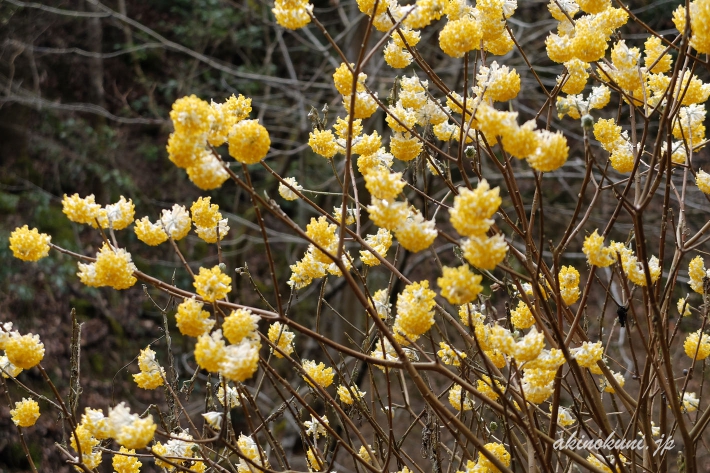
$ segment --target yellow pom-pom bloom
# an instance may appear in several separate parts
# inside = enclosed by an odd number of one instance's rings
[[[407,250],[415,253],[423,250],[431,246],[438,234],[433,220],[426,221],[418,210],[403,221],[395,230],[395,236],[401,246]]]
[[[217,226],[222,217],[221,213],[219,211],[219,206],[215,204],[211,204],[211,197],[207,197],[205,198],[201,197],[191,205],[191,210],[192,220],[195,226],[211,228]]]
[[[97,219],[100,226],[105,229],[112,228],[115,230],[120,230],[125,228],[133,222],[134,218],[134,205],[131,199],[126,201],[125,197],[121,195],[119,202],[107,205],[105,208],[100,209]],[[96,229],[96,222],[92,222],[92,226]]]
[[[162,211],[162,215],[160,221],[165,231],[173,240],[177,241],[183,238],[188,234],[191,227],[191,220],[186,208],[177,204],[174,204],[171,210],[165,209]]]
[[[603,353],[603,349],[602,342],[600,341],[595,343],[585,342],[580,347],[571,349],[570,351],[572,355],[577,361],[580,366],[586,368],[590,368],[594,366],[602,359]]]
[[[251,339],[245,339],[239,344],[227,346],[224,350],[224,356],[219,365],[219,373],[231,381],[242,382],[252,377],[258,368],[259,358],[259,353],[261,346],[259,339],[249,338]]]
[[[438,355],[446,365],[452,365],[457,367],[461,365],[461,360],[466,358],[467,354],[459,351],[453,348],[445,342],[442,341],[439,343],[440,349],[437,353],[437,357]]]
[[[137,269],[132,261],[132,257],[126,250],[113,248],[104,243],[96,258],[96,262],[87,265],[80,263],[78,265],[80,271],[78,275],[83,284],[94,287],[109,286],[118,290],[126,289],[132,287],[138,280],[132,275]]]
[[[367,92],[358,92],[355,96],[355,102],[354,107],[352,110],[353,117],[357,119],[363,119],[368,118],[377,111],[378,104],[374,97]],[[351,111],[351,96],[346,94],[343,98],[343,105],[345,110],[349,112]],[[378,95],[375,92],[375,97]]]
[[[300,197],[290,188],[292,188],[300,192],[304,188],[299,185],[295,178],[291,177],[286,177],[283,182],[279,184],[278,191],[283,199],[291,201],[296,200]],[[286,186],[287,183],[291,187]]]
[[[406,132],[414,126],[416,122],[416,116],[413,110],[405,108],[400,104],[398,102],[397,106],[388,110],[389,112],[386,117],[386,121],[391,130],[397,132]]]
[[[710,354],[710,336],[699,330],[688,335],[684,343],[684,352],[692,359],[694,358],[699,361],[707,358]]]
[[[487,181],[484,178],[473,191],[465,188],[459,188],[459,194],[454,199],[454,203],[453,207],[450,211],[450,221],[459,234],[466,236],[479,236],[485,234],[494,222],[491,218],[500,206],[502,201],[499,195],[499,187],[491,189]]]
[[[37,402],[32,399],[23,398],[22,401],[15,403],[15,408],[10,411],[12,422],[19,427],[32,427],[40,416],[39,406]]]
[[[570,305],[574,304],[580,296],[580,292],[579,288],[580,278],[579,272],[572,266],[563,266],[559,273],[559,283],[561,296],[566,305]]]
[[[349,69],[348,64],[343,63],[334,71],[333,78],[334,84],[339,93],[344,96],[348,96],[352,94],[353,76],[352,72],[350,68],[354,68],[354,64],[351,64]],[[357,92],[361,92],[364,91],[364,82],[367,78],[366,74],[361,72],[358,77],[358,81]],[[386,7],[387,2],[380,2],[380,3]]]
[[[16,228],[11,234],[9,239],[10,249],[15,257],[24,261],[36,261],[48,255],[50,247],[51,236],[43,233],[39,233],[37,229],[34,228],[30,230],[26,224],[21,228]]]
[[[407,50],[397,46],[394,42],[389,42],[383,50],[385,62],[391,67],[395,69],[402,69],[408,66],[413,60],[411,53]]]
[[[469,303],[470,304],[462,305],[459,308],[458,314],[462,324],[467,327],[471,328],[483,324],[485,320],[485,315],[479,311],[484,311],[484,304],[480,307],[477,305]]]
[[[268,332],[268,339],[274,344],[283,352],[287,355],[290,355],[294,350],[293,341],[295,337],[294,333],[290,331],[287,327],[279,322],[275,322],[270,325]],[[277,358],[283,358],[282,354],[275,350],[271,350]]]
[[[221,186],[230,177],[225,169],[221,160],[216,157],[213,153],[207,150],[202,150],[197,154],[197,158],[186,169],[188,177],[197,187],[203,190],[212,190]]]
[[[467,265],[463,265],[456,268],[446,267],[442,268],[443,276],[437,279],[437,283],[441,290],[441,295],[452,304],[456,305],[460,305],[468,303],[474,300],[483,289],[480,283],[483,277],[472,272]]]
[[[498,234],[489,238],[485,236],[473,236],[463,241],[461,245],[465,259],[472,265],[477,268],[484,270],[492,270],[503,261],[508,250],[508,246],[502,234]]]
[[[471,398],[469,393],[467,392],[462,396],[463,392],[461,386],[455,383],[449,391],[448,399],[450,404],[458,411],[468,411],[473,409],[474,405],[473,399]]]
[[[112,465],[116,473],[139,473],[142,465],[137,456],[131,456],[136,454],[134,449],[126,449],[125,447],[121,447],[118,453],[113,456]]]
[[[375,235],[367,235],[365,242],[372,247],[375,252],[384,258],[392,243],[392,235],[389,230],[381,227]],[[372,266],[380,265],[380,260],[371,252],[368,250],[361,250],[360,255],[361,259],[365,265]]]
[[[611,393],[615,393],[615,390],[612,384],[605,378],[600,378],[600,388],[605,392]],[[621,373],[613,372],[612,371],[612,375],[614,379],[619,385],[620,387],[624,387],[625,381],[624,377]]]
[[[278,24],[283,27],[292,30],[296,30],[305,27],[311,20],[310,11],[311,13],[314,6],[303,0],[276,0],[275,5],[272,11]]]
[[[187,298],[178,306],[176,316],[177,327],[183,335],[194,337],[198,337],[210,331],[215,324],[215,320],[209,318],[210,314],[202,309],[204,303],[197,301],[194,297],[189,299]]]
[[[378,152],[382,145],[381,138],[377,131],[373,131],[370,135],[364,135],[353,141],[352,148],[352,153],[366,156],[374,154]]]
[[[10,362],[17,367],[26,370],[35,366],[41,362],[44,356],[45,352],[44,344],[40,340],[39,335],[33,334],[20,335],[16,332],[13,332],[5,343],[5,354]]]
[[[429,282],[425,280],[407,285],[403,291],[399,294],[396,305],[397,313],[393,330],[397,333],[405,335],[414,341],[417,338],[429,330],[434,321],[435,292],[429,289]]]
[[[195,278],[194,285],[198,294],[203,297],[206,301],[213,302],[217,300],[225,298],[231,289],[231,278],[223,273],[218,265],[210,269],[200,268],[199,273]]]
[[[506,388],[497,380],[495,380],[495,389],[492,385],[491,377],[482,374],[481,379],[477,380],[476,389],[483,395],[494,401],[495,401],[499,398],[499,394],[495,391],[504,392]]]
[[[703,281],[707,274],[706,270],[704,266],[704,260],[701,256],[697,256],[689,263],[689,272],[690,286],[692,290],[700,294],[703,294],[703,288],[704,284]]]
[[[604,238],[598,234],[596,228],[595,231],[586,237],[583,246],[583,252],[587,257],[588,263],[593,266],[604,267],[608,267],[616,261],[616,254],[609,248],[604,246]]]
[[[240,163],[249,164],[255,164],[262,160],[268,152],[271,145],[271,141],[267,129],[260,124],[258,120],[243,120],[235,125],[230,132],[228,140],[228,151],[231,156]]]
[[[706,0],[696,0],[691,3],[690,12],[691,44],[699,53],[710,54],[710,32],[707,27],[710,22],[710,1]]]
[[[495,349],[493,350],[483,352],[488,356],[491,361],[493,365],[500,369],[504,368],[507,364],[505,354],[500,350]]]
[[[302,364],[304,370],[308,376],[310,376],[316,384],[323,388],[327,388],[332,384],[335,373],[331,367],[326,368],[323,362],[316,364],[315,361],[308,360],[304,360]],[[304,380],[313,387],[315,387],[313,383],[309,379],[304,376]]]
[[[402,133],[394,132],[390,138],[390,153],[396,158],[402,161],[408,162],[418,157],[421,153],[423,149],[423,145],[419,139],[408,133]]]
[[[155,358],[155,352],[149,348],[142,350],[138,358],[139,367],[141,372],[133,375],[134,380],[138,386],[143,389],[147,389],[151,390],[163,385],[164,383],[165,374],[164,369],[160,366]]]
[[[212,109],[209,103],[200,99],[196,95],[191,95],[176,100],[173,105],[170,113],[170,117],[177,133],[182,133],[188,135],[196,135],[205,133],[209,130],[210,122],[209,118],[212,114]]]
[[[710,174],[706,173],[701,168],[696,174],[696,178],[695,182],[699,190],[705,194],[710,195]]]
[[[225,344],[222,338],[221,330],[217,330],[211,334],[206,333],[198,337],[194,352],[196,363],[202,368],[211,372],[218,372],[220,368],[220,364],[223,360],[225,356]]]
[[[356,387],[351,387],[349,390],[347,386],[341,385],[337,389],[337,393],[341,402],[347,405],[353,405],[356,400],[362,400],[366,392],[362,392]]]
[[[392,173],[385,168],[379,167],[369,172],[364,176],[367,189],[374,198],[381,199],[392,200],[400,194],[406,183],[402,178],[402,173]]]
[[[386,200],[374,199],[373,203],[367,207],[370,218],[377,226],[391,230],[397,228],[407,219],[409,212],[408,205],[404,202],[391,202]]]
[[[516,329],[526,329],[531,327],[534,325],[535,321],[534,317],[528,305],[521,300],[515,309],[511,311],[511,321],[513,325]]]
[[[528,333],[520,340],[516,343],[513,349],[513,356],[519,365],[536,359],[542,351],[545,345],[544,334],[537,332],[537,329],[533,326],[529,333]]]
[[[308,144],[315,153],[325,158],[330,159],[339,151],[339,146],[336,141],[332,131],[328,130],[315,130],[310,133]]]
[[[63,212],[67,217],[70,220],[77,223],[95,225],[95,219],[98,217],[101,206],[95,203],[95,198],[93,194],[81,199],[78,194],[75,194],[70,197],[65,194],[62,202],[63,208]]]
[[[480,25],[477,20],[470,16],[466,16],[459,19],[448,21],[440,33],[439,38],[439,45],[443,52],[452,57],[456,58],[460,58],[467,52],[471,51],[480,47],[480,42],[482,38],[482,33]]]
[[[507,66],[500,66],[494,61],[488,66],[481,67],[477,75],[477,90],[481,97],[495,101],[507,101],[516,97],[520,91],[520,76],[514,69],[510,70]]]
[[[559,132],[555,133],[545,130],[538,130],[538,147],[535,153],[527,158],[528,163],[537,171],[548,172],[553,171],[561,167],[567,161],[569,150],[566,138]]]
[[[510,466],[511,456],[502,444],[498,443],[489,443],[484,445],[484,448],[488,451],[507,467]],[[487,470],[492,473],[500,473],[500,470],[493,465],[486,457],[479,452],[478,459],[478,466]]]
[[[151,416],[144,419],[138,418],[130,424],[121,427],[114,438],[118,444],[129,449],[138,449],[145,448],[153,439],[155,431],[157,427]]]
[[[138,239],[150,246],[156,246],[164,242],[168,239],[168,236],[160,223],[151,223],[147,216],[135,222],[134,230]]]
[[[250,309],[238,309],[225,318],[222,327],[223,334],[231,344],[239,344],[244,338],[253,334],[258,328],[258,322],[262,319],[257,315],[253,314]]]

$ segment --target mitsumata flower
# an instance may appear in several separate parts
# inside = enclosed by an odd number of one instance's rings
[[[40,412],[38,403],[32,399],[23,398],[22,401],[15,403],[15,408],[10,411],[10,413],[13,423],[20,427],[32,427],[40,416]]]
[[[39,233],[37,229],[30,230],[26,224],[23,228],[18,228],[11,233],[9,241],[10,245],[10,249],[15,257],[24,261],[36,261],[48,255],[50,247],[51,236],[43,233]]]

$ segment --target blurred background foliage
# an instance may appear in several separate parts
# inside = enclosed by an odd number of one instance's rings
[[[260,118],[270,131],[273,145],[267,163],[282,176],[294,176],[306,188],[320,191],[333,172],[306,144],[311,125],[307,117],[311,107],[331,106],[330,123],[344,112],[330,78],[341,59],[314,25],[295,33],[276,27],[268,3],[255,0],[112,0],[102,4],[92,0],[44,0],[40,3],[0,0],[0,297],[0,321],[13,321],[20,330],[39,333],[47,348],[46,368],[66,393],[70,310],[75,307],[83,327],[83,405],[106,406],[117,400],[157,401],[161,394],[134,389],[126,356],[153,342],[159,354],[164,347],[161,312],[145,295],[140,285],[126,291],[86,288],[79,283],[73,258],[55,253],[32,266],[12,258],[7,244],[11,229],[26,224],[51,235],[54,243],[78,253],[94,254],[102,242],[96,231],[72,223],[63,216],[60,202],[64,194],[94,195],[102,205],[114,202],[122,195],[134,201],[137,219],[146,215],[155,220],[163,209],[177,203],[188,206],[199,196],[211,196],[230,220],[231,232],[222,246],[228,270],[247,266],[262,292],[272,292],[261,238],[248,198],[229,182],[215,192],[202,192],[189,182],[184,172],[168,162],[165,145],[172,126],[167,118],[173,101],[190,94],[220,102],[233,93],[253,97],[252,118]],[[524,1],[509,24],[546,86],[552,87],[562,68],[547,60],[543,42],[553,23],[544,1]],[[315,12],[352,62],[356,59],[366,24],[353,0],[314,1]],[[168,244],[154,249],[138,243],[131,230],[118,232],[119,243],[129,248],[139,269],[188,289],[192,283]],[[40,471],[69,471],[61,463],[52,443],[62,436],[56,418],[42,417],[32,447]],[[448,85],[460,91],[462,82],[461,62],[446,58],[437,47],[438,25],[425,30],[418,48]],[[523,121],[533,117],[545,98],[518,51],[502,60],[522,75],[524,93],[512,103]],[[305,247],[267,216],[271,242],[280,245],[276,269],[281,282],[289,279],[288,263],[298,260]],[[679,1],[634,2],[635,11],[649,26],[663,33],[672,28],[669,13]],[[367,66],[368,85],[383,98],[389,96],[395,74],[377,54]],[[179,244],[193,267],[216,265],[217,251],[192,235]],[[0,435],[0,471],[20,471],[27,468],[23,454]],[[247,304],[259,304],[247,276],[236,277],[233,297]],[[292,307],[292,317],[312,318],[316,298],[300,294]],[[271,196],[277,195],[277,182],[260,167],[252,167],[252,179]],[[303,225],[312,217],[304,206],[283,202],[281,207]],[[183,356],[177,367],[182,379],[189,379],[195,364]],[[379,111],[365,126],[385,134],[384,115]],[[580,131],[574,124],[568,134],[573,151],[581,149]],[[0,431],[11,429],[7,405],[0,409]],[[435,267],[419,259],[408,266],[429,275]],[[189,352],[178,333],[172,333],[177,355]],[[323,209],[340,203],[334,196],[317,197]],[[631,26],[627,36],[641,38],[642,28]],[[571,169],[565,176],[572,183],[582,175]],[[563,203],[574,201],[574,194],[557,194]],[[149,289],[159,304],[165,307],[167,299]],[[340,324],[333,323],[333,336],[342,337]],[[348,300],[335,301],[336,307],[347,307]]]

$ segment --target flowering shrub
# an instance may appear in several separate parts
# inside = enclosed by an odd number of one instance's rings
[[[695,472],[710,413],[702,398],[705,360],[710,354],[707,318],[710,273],[703,257],[709,224],[689,218],[691,195],[707,205],[710,177],[698,164],[706,158],[705,117],[710,88],[699,76],[708,71],[710,0],[697,0],[672,12],[675,34],[629,34],[642,24],[626,6],[605,0],[552,0],[546,8],[555,22],[545,40],[547,59],[516,41],[514,0],[419,0],[406,6],[394,0],[357,2],[368,37],[378,40],[351,63],[307,1],[277,0],[272,10],[279,27],[321,33],[341,60],[330,77],[337,117],[311,112],[313,127],[306,144],[332,178],[318,183],[280,174],[270,164],[278,158],[268,124],[252,117],[252,99],[241,95],[209,102],[193,95],[174,101],[166,157],[200,189],[217,193],[230,181],[250,199],[249,222],[261,235],[269,278],[257,282],[247,268],[228,267],[221,248],[236,222],[206,195],[137,219],[131,198],[102,204],[92,195],[64,195],[62,210],[70,221],[93,228],[103,242],[98,251],[75,253],[51,243],[51,236],[25,226],[12,232],[9,248],[18,259],[34,263],[54,250],[77,258],[77,278],[87,286],[128,290],[140,281],[176,300],[174,317],[165,317],[166,351],[147,347],[126,357],[137,362],[136,389],[163,390],[165,405],[128,408],[129,399],[112,406],[88,406],[80,415],[70,410],[41,364],[45,351],[38,335],[0,326],[2,383],[21,382],[24,371],[38,370],[56,395],[42,407],[58,410],[69,434],[61,449],[67,462],[82,471],[95,470],[110,454],[115,471],[138,471],[147,463],[171,471],[419,471],[496,472],[576,469],[596,472],[661,470],[675,451],[686,472]],[[163,281],[136,266],[132,255],[160,245],[172,247],[193,285]],[[630,448],[582,451],[555,448],[557,438],[584,434],[593,440],[641,438],[647,454]],[[438,38],[439,53],[454,58],[464,77],[448,85],[417,46],[423,38]],[[216,255],[214,263],[195,266],[177,243],[193,233]],[[169,331],[175,327],[183,337],[194,376],[177,376]],[[23,398],[10,413],[19,430],[32,428],[41,411],[35,399]],[[368,65],[380,57],[398,75],[384,100]],[[544,104],[532,112],[522,97],[526,80],[546,96]],[[345,313],[331,306],[327,291],[336,285],[351,297]],[[525,55],[534,53],[561,74],[554,80],[540,75]],[[305,321],[292,315],[294,303],[314,298],[317,310]],[[233,288],[246,277],[260,303],[244,303]],[[258,169],[277,180],[277,193],[252,176]],[[573,196],[571,207],[557,203],[557,182]],[[330,337],[325,325],[347,324],[343,340]],[[303,453],[285,451],[289,432],[303,444]],[[515,54],[525,58],[527,71],[504,64]],[[199,407],[186,404],[193,389],[205,395]],[[233,412],[245,416],[248,426],[238,433]],[[295,257],[276,232],[299,244]],[[677,439],[680,447],[658,449],[664,439]],[[178,379],[191,386],[178,391]],[[297,219],[294,207],[309,216]]]

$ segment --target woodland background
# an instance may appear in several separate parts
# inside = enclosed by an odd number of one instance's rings
[[[276,26],[268,2],[253,0],[113,0],[105,2],[74,0],[35,3],[1,0],[0,9],[0,321],[13,321],[21,332],[38,332],[48,351],[43,364],[54,380],[68,380],[70,312],[74,307],[83,326],[82,361],[83,404],[100,406],[140,396],[143,403],[157,401],[162,393],[135,389],[126,357],[162,336],[162,316],[139,285],[126,291],[86,288],[76,278],[76,261],[56,253],[31,266],[12,257],[7,243],[11,229],[26,224],[52,235],[52,242],[76,252],[94,253],[101,243],[98,233],[71,223],[62,213],[60,202],[63,194],[95,194],[99,204],[115,202],[121,194],[134,200],[137,218],[148,214],[152,219],[175,202],[188,205],[200,195],[210,195],[229,219],[232,230],[221,246],[228,268],[248,267],[255,282],[270,281],[262,240],[246,195],[229,182],[216,192],[201,192],[167,158],[165,147],[171,127],[167,114],[176,98],[191,94],[221,101],[233,93],[253,97],[253,118],[260,118],[272,136],[269,165],[283,176],[294,176],[305,188],[317,190],[333,171],[308,148],[309,111],[329,103],[332,118],[342,105],[330,79],[340,60],[313,24],[294,33]],[[544,1],[524,0],[509,23],[541,79],[552,87],[561,69],[545,55],[544,40],[554,24]],[[315,0],[315,12],[350,59],[355,60],[367,22],[353,1]],[[564,127],[572,150],[568,164],[552,178],[547,201],[563,214],[577,199],[568,183],[581,178],[581,128],[569,118],[554,124]],[[138,269],[188,287],[189,278],[169,246],[150,248],[140,245],[131,232],[125,232]],[[29,445],[41,471],[66,472],[52,443],[61,437],[61,426],[52,414],[41,416]],[[437,46],[438,28],[428,28],[418,48],[451,87],[458,90],[462,83],[460,62],[444,56]],[[524,86],[514,105],[525,121],[540,108],[544,98],[519,53],[514,51],[503,61],[520,72]],[[651,2],[633,1],[633,12],[661,35],[674,29],[669,17],[679,0]],[[289,268],[305,248],[270,220],[271,242],[280,246],[276,269],[282,282],[288,280]],[[27,468],[25,456],[9,435],[0,435],[0,471],[21,471]],[[216,255],[194,235],[180,242],[182,252],[195,267],[216,265]],[[381,98],[389,96],[394,74],[379,55],[365,69]],[[300,294],[292,312],[295,320],[312,318],[318,284]],[[181,380],[192,375],[194,362],[187,358],[187,344],[176,331],[172,334]],[[404,274],[433,274],[427,255],[411,255],[398,263]],[[337,283],[331,284],[325,299],[346,313],[355,305]],[[246,304],[258,303],[247,277],[236,278],[236,297]],[[282,207],[303,227],[312,216],[298,203],[281,202]],[[257,166],[251,177],[273,197],[279,184]],[[0,405],[0,432],[13,432],[8,405]],[[645,37],[638,25],[628,25],[625,38]],[[384,129],[384,115],[379,111],[370,122],[370,128]],[[28,372],[24,381],[45,390],[36,372]],[[343,339],[343,325],[332,324],[332,338]],[[689,201],[690,214],[703,210],[702,203]],[[156,294],[157,301],[165,306],[166,298]]]

